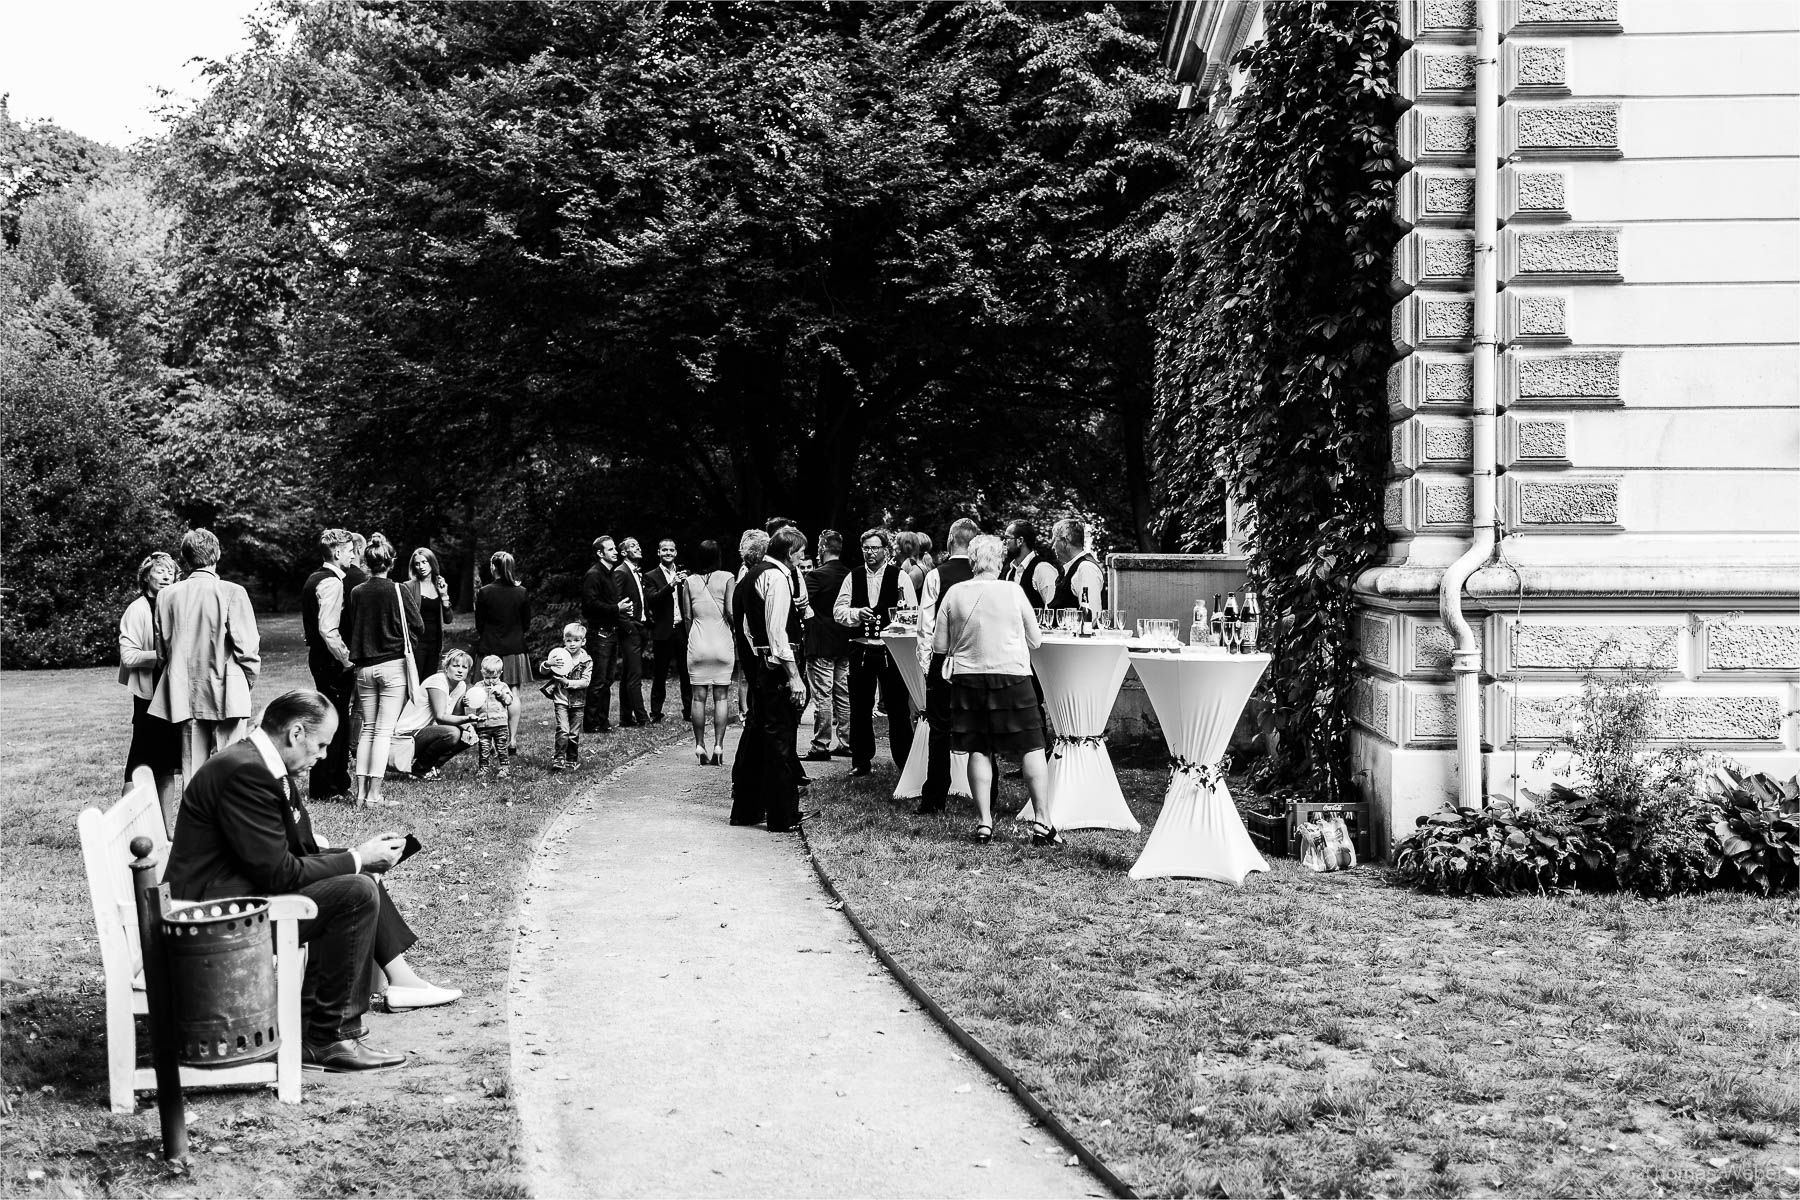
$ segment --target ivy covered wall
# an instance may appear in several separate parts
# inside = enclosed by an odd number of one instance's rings
[[[1338,3],[1268,3],[1264,8],[1265,38],[1241,51],[1234,64],[1249,71],[1221,129],[1211,117],[1196,117],[1188,131],[1197,161],[1189,219],[1161,309],[1157,407],[1157,461],[1184,550],[1218,550],[1226,489],[1255,510],[1246,535],[1250,576],[1265,606],[1264,648],[1272,653],[1269,767],[1281,778],[1343,793],[1348,789],[1352,586],[1360,571],[1378,560],[1385,542],[1380,501],[1388,458],[1385,374],[1393,356],[1389,326],[1397,120],[1401,107],[1394,72],[1402,48],[1394,4],[1356,0]]]

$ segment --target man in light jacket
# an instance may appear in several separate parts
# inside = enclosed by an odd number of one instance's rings
[[[201,527],[185,534],[178,552],[188,577],[163,589],[157,597],[157,615],[164,637],[164,667],[149,712],[176,725],[182,737],[182,772],[190,782],[202,763],[243,736],[251,713],[251,690],[260,669],[260,642],[254,611],[244,587],[220,579],[216,570],[221,544],[212,532]]]

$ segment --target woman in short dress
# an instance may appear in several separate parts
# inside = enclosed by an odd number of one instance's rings
[[[722,747],[728,719],[729,699],[735,662],[732,628],[731,594],[734,576],[722,569],[721,549],[715,540],[700,542],[696,569],[683,581],[688,609],[692,615],[687,648],[687,664],[691,687],[690,721],[694,731],[696,760],[703,765],[722,765]],[[711,719],[712,737],[709,744],[707,737],[708,715]]]
[[[526,691],[533,689],[533,677],[525,638],[531,622],[531,608],[527,590],[517,582],[515,559],[509,552],[497,551],[490,558],[492,581],[477,592],[474,607],[476,661],[491,655],[502,659],[502,678],[513,690],[514,702],[508,709],[509,753],[517,754],[520,717]]]
[[[420,679],[423,680],[439,672],[443,653],[444,630],[453,618],[448,586],[442,574],[438,557],[427,547],[422,546],[415,549],[410,557],[405,587],[411,592],[420,609],[425,631],[413,646],[414,663]]]
[[[118,680],[130,690],[133,703],[132,736],[125,766],[124,790],[130,791],[133,773],[139,766],[149,767],[155,779],[167,831],[171,835],[182,788],[180,735],[173,724],[148,712],[160,669],[162,642],[156,623],[156,595],[176,578],[176,565],[171,555],[158,550],[145,557],[138,570],[139,595],[122,613],[119,629],[120,666]]]
[[[969,779],[980,817],[972,838],[981,844],[991,841],[993,830],[992,801],[998,756],[1022,756],[1023,772],[1035,816],[1033,843],[1039,845],[1060,845],[1049,804],[1045,730],[1039,700],[1032,683],[1030,652],[1043,641],[1037,619],[1022,588],[998,577],[1005,553],[1001,538],[982,534],[970,544],[973,578],[947,590],[941,599],[933,641],[933,653],[945,655],[951,676],[950,721],[952,751],[969,754]]]

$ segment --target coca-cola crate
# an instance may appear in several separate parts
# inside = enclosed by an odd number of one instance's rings
[[[1298,831],[1315,814],[1329,815],[1338,814],[1343,816],[1360,862],[1370,862],[1372,845],[1371,808],[1369,803],[1321,802],[1298,802],[1290,806],[1286,816],[1285,855],[1299,857]]]
[[[1289,856],[1291,852],[1288,819],[1286,812],[1270,813],[1247,807],[1240,812],[1246,828],[1258,849],[1267,856]]]

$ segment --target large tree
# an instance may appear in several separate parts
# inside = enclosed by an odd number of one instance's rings
[[[1100,513],[1138,542],[1151,536],[1151,484],[1141,451],[1149,391],[1148,308],[1167,240],[1162,202],[1184,165],[1165,136],[1171,97],[1154,72],[1161,5],[568,4],[338,3],[279,6],[254,49],[216,70],[212,94],[178,125],[162,162],[165,193],[184,210],[183,351],[221,370],[251,370],[319,421],[319,460],[345,502],[375,506],[404,533],[529,538],[569,561],[597,526],[719,531],[782,509],[815,527],[888,514],[935,522],[971,503],[1071,506]]]

